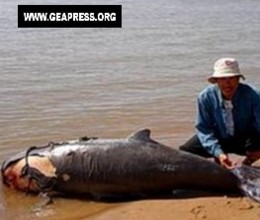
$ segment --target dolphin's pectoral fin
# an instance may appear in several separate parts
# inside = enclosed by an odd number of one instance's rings
[[[243,166],[235,168],[232,172],[237,176],[240,182],[239,184],[240,190],[241,188],[242,193],[249,197],[258,202],[260,202],[260,169],[258,168],[251,167],[244,165]]]
[[[132,139],[135,140],[145,141],[152,142],[156,142],[150,138],[151,131],[148,129],[142,129],[140,130],[139,130],[133,133],[126,138],[130,140]]]

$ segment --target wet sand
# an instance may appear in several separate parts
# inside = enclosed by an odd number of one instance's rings
[[[243,198],[239,197],[230,198],[225,196],[220,197],[218,196],[211,196],[213,197],[201,198],[182,199],[160,200],[151,200],[131,202],[98,214],[86,219],[93,220],[108,220],[112,219],[129,220],[136,219],[149,220],[153,219],[154,220],[170,220],[174,219],[183,220],[193,220],[200,219],[217,220],[234,220],[240,219],[251,220],[260,220],[260,204],[253,201],[247,198]]]

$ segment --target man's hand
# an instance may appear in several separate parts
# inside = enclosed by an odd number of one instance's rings
[[[228,169],[232,169],[235,168],[236,164],[232,161],[230,160],[227,154],[220,154],[218,158],[221,166],[222,166]]]

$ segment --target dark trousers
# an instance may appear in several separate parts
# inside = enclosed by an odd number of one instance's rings
[[[260,151],[260,134],[256,132],[252,132],[251,134],[244,137],[235,137],[227,139],[219,140],[220,146],[221,144],[222,150],[226,153],[232,153],[240,155],[246,155],[246,152]],[[203,157],[213,157],[213,155],[210,155],[203,147],[197,135],[195,135],[190,139],[183,145],[179,147],[179,149],[185,151],[202,156]]]

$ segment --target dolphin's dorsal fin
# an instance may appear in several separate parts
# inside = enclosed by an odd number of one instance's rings
[[[150,137],[150,135],[151,131],[148,129],[141,129],[137,131],[128,136],[127,139],[132,139],[146,141],[152,141]]]

